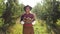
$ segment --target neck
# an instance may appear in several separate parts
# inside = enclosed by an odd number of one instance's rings
[[[30,13],[25,13],[28,14]]]
[[[31,14],[29,13],[25,12],[27,13],[25,14]]]

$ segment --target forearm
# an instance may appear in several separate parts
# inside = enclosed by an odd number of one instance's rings
[[[36,21],[34,21],[33,20],[32,25],[35,25]],[[24,24],[24,21],[21,21],[21,24]]]

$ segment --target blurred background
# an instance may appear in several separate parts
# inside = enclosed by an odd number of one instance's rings
[[[36,17],[36,24],[32,27],[34,27],[34,33],[37,34],[60,34],[60,0],[0,0],[0,34],[22,34],[23,32],[22,33],[23,29],[23,25],[21,24],[20,23],[20,18],[23,13],[24,13],[24,8],[23,10],[24,6],[29,5],[33,8],[31,11],[33,13],[35,13]]]

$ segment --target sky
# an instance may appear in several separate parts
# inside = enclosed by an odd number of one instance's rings
[[[41,3],[41,5],[43,1],[41,0],[18,0],[20,4],[21,3],[25,5],[31,5],[29,6],[34,7],[37,3]],[[7,2],[7,0],[4,1]]]
[[[21,3],[25,5],[31,5],[29,6],[34,7],[37,3],[41,3],[43,1],[41,0],[19,0],[19,3]]]

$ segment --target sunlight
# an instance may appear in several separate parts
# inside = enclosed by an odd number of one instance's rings
[[[31,5],[29,6],[33,7],[38,3],[42,4],[43,2],[43,0],[18,0],[20,5],[21,3],[25,5]],[[6,3],[7,1],[8,0],[3,1]]]
[[[3,1],[6,3],[7,1],[8,0]]]
[[[43,0],[19,0],[19,3],[21,3],[25,5],[31,5],[29,6],[34,7],[37,3],[41,3],[42,5]]]

